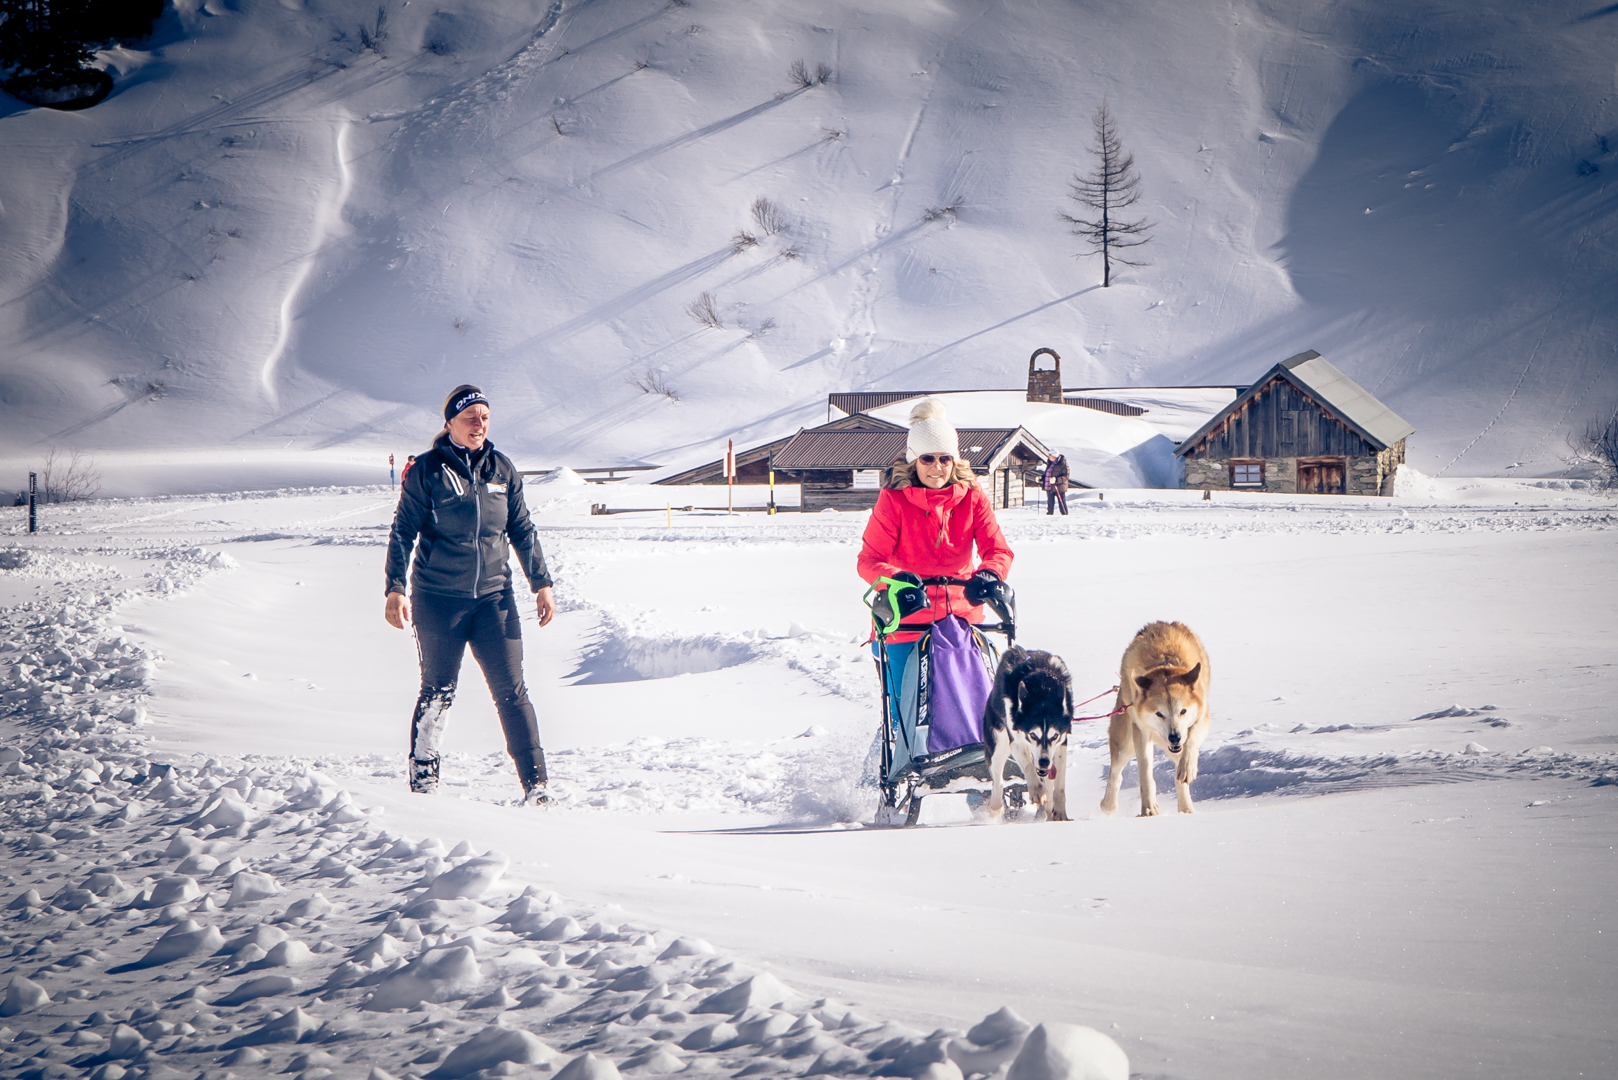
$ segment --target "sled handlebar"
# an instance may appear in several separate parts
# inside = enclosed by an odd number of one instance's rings
[[[1005,634],[1009,644],[1015,637],[1015,620],[1010,610],[1005,609],[997,602],[991,600],[990,605],[1000,617],[1000,623],[978,623],[975,628],[981,632]],[[947,576],[922,577],[921,581],[922,587],[941,586],[955,586],[964,587],[970,583],[970,579]],[[898,630],[911,629],[900,624]]]

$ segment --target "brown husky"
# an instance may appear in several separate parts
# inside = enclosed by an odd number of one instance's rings
[[[1198,636],[1182,623],[1154,622],[1144,627],[1127,647],[1121,663],[1118,696],[1109,731],[1111,769],[1101,809],[1109,815],[1116,810],[1123,771],[1131,750],[1136,755],[1142,817],[1160,813],[1151,771],[1154,742],[1176,763],[1175,785],[1179,812],[1194,813],[1189,785],[1196,779],[1199,749],[1211,726],[1208,696],[1212,668]]]

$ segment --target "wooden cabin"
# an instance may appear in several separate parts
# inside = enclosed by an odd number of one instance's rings
[[[1185,464],[1185,487],[1209,490],[1248,490],[1306,494],[1391,495],[1394,470],[1405,461],[1405,441],[1416,429],[1311,349],[1279,363],[1175,449]]]
[[[847,428],[830,430],[830,425],[798,432],[773,458],[778,479],[789,474],[801,487],[801,509],[808,513],[830,508],[842,511],[865,511],[874,506],[888,468],[904,462],[908,429],[886,425],[893,430]],[[980,485],[995,507],[1022,507],[1026,485],[1037,484],[1037,474],[1051,453],[1025,429],[1019,428],[957,428],[962,457],[971,463]]]
[[[736,451],[737,484],[768,484],[772,457],[801,432],[745,449]],[[727,484],[723,458],[653,482],[659,485]],[[907,432],[907,428],[863,414],[856,413],[841,417],[809,430],[814,432],[862,430]],[[776,483],[781,484],[796,484],[800,479],[777,468]]]

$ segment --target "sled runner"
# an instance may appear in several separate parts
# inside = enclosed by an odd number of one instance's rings
[[[865,596],[873,611],[873,635],[882,700],[878,786],[882,795],[875,822],[879,826],[909,826],[918,820],[925,795],[966,792],[969,804],[987,797],[990,779],[983,740],[982,715],[999,661],[999,651],[988,635],[1001,634],[1008,646],[1015,642],[1015,605],[1008,592],[1005,603],[989,601],[1000,621],[974,625],[952,614],[932,623],[905,624],[875,585]],[[1013,815],[1023,806],[1026,784],[1014,762],[1008,766],[1014,778],[1007,780],[1007,802]],[[921,579],[921,588],[967,585],[966,578],[932,577]],[[909,632],[922,633],[915,642],[891,644],[892,636]],[[890,589],[914,587],[911,582],[880,579]]]

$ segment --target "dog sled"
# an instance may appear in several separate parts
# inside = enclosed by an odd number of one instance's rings
[[[987,799],[991,779],[983,741],[982,716],[1001,653],[989,635],[1000,635],[1007,647],[1015,643],[1015,603],[1009,587],[988,602],[1000,621],[973,625],[952,614],[932,623],[905,624],[887,593],[874,586],[865,595],[873,615],[873,632],[882,703],[878,784],[881,798],[874,823],[879,826],[912,826],[919,820],[923,799],[928,795],[966,793],[969,805],[977,806]],[[1026,783],[1015,761],[1009,763],[1006,796],[1008,816],[1016,817],[1025,803]],[[944,577],[921,578],[919,589],[968,585],[967,579]],[[915,582],[882,578],[889,591],[918,588]],[[919,631],[920,639],[889,648],[892,636]]]

